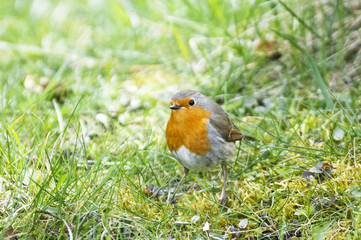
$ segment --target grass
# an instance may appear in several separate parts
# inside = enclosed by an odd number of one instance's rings
[[[129,1],[122,0],[90,1],[9,1],[0,3],[0,101],[0,238],[13,239],[204,239],[213,238],[274,239],[360,239],[361,170],[360,83],[361,78],[360,21],[361,4],[354,0],[290,1],[221,1],[165,0]],[[192,172],[183,185],[183,192],[175,205],[163,201],[150,186],[166,191],[180,180],[182,168],[168,151],[165,140],[165,125],[169,115],[169,100],[174,92],[185,87],[201,91],[221,104],[241,130],[258,140],[237,145],[237,155],[229,162],[228,207],[220,207],[218,198],[222,187],[220,168],[202,173]],[[332,175],[321,182],[314,178],[307,180],[301,175],[323,161],[333,166]],[[191,222],[197,214],[200,221]],[[237,225],[246,219],[247,225]]]

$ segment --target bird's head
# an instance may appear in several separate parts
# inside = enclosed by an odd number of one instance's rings
[[[206,100],[207,100],[205,96],[200,93],[196,91],[190,90],[182,90],[173,95],[173,96],[171,100],[171,104],[170,109],[174,111],[182,110],[187,111],[187,110],[204,109],[204,105]]]

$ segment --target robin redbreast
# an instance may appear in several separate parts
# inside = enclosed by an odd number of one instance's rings
[[[222,165],[223,175],[223,185],[221,197],[221,204],[223,205],[227,202],[226,189],[226,183],[227,161],[235,154],[235,142],[244,138],[253,139],[243,134],[239,130],[229,118],[226,112],[213,100],[197,91],[189,90],[181,90],[174,94],[171,100],[171,114],[166,129],[166,136],[167,144],[169,149],[178,161],[184,168],[184,173],[173,195],[173,198],[190,170],[207,170]]]

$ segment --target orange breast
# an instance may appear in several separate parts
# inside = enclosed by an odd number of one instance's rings
[[[211,150],[210,142],[208,136],[208,131],[206,126],[207,122],[211,115],[211,113],[207,111],[202,108],[196,107],[190,108],[185,108],[177,110],[173,110],[172,112],[166,128],[166,137],[168,146],[171,151],[176,151],[183,145],[190,151],[198,155],[204,156],[205,154]]]

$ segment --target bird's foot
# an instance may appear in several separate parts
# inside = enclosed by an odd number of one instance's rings
[[[228,197],[226,194],[225,196],[223,196],[220,203],[222,206],[226,206]]]

